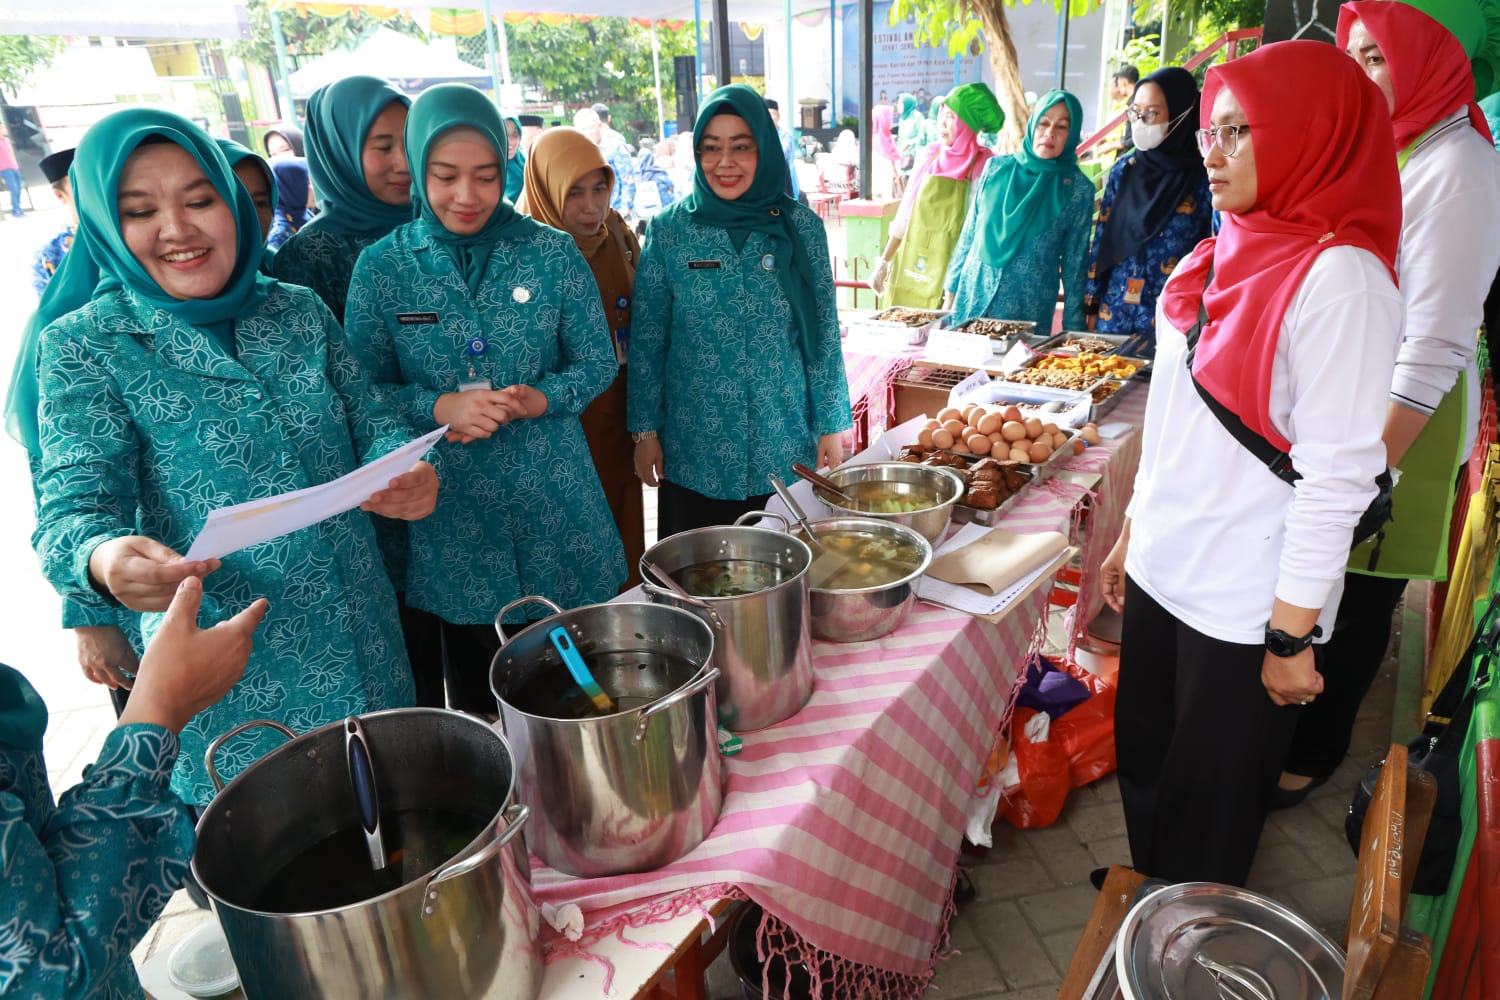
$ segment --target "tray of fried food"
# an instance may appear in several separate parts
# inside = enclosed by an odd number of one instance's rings
[[[928,327],[949,314],[939,310],[929,310],[906,307],[890,307],[876,314],[874,319],[881,322],[896,322],[913,328]]]
[[[960,332],[978,334],[982,334],[995,341],[1009,341],[1019,336],[1029,338],[1035,335],[1036,325],[1035,321],[1025,321],[978,317],[969,320],[952,328]]]
[[[1098,334],[1086,331],[1063,331],[1033,346],[1040,353],[1070,355],[1089,353],[1104,355],[1117,354],[1121,345],[1134,338],[1128,335]]]
[[[976,521],[986,524],[994,524],[1002,512],[1010,506],[1033,479],[1033,474],[1018,462],[966,455],[915,445],[903,449],[897,456],[897,460],[951,468],[965,478],[965,491],[954,508],[954,518],[959,521]]]
[[[1031,359],[1023,368],[1046,371],[1072,372],[1097,379],[1104,378],[1123,381],[1131,378],[1148,365],[1146,361],[1113,355],[1107,355],[1090,352],[1080,352],[1072,355],[1042,354]]]

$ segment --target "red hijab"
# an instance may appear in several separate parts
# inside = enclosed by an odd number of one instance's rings
[[[1401,222],[1400,186],[1384,96],[1351,59],[1324,42],[1288,41],[1268,45],[1208,71],[1201,106],[1201,124],[1207,128],[1218,92],[1227,87],[1239,101],[1251,129],[1259,197],[1251,211],[1225,215],[1220,235],[1202,242],[1163,293],[1164,314],[1179,331],[1195,324],[1201,299],[1209,315],[1194,357],[1193,372],[1200,384],[1251,428],[1285,451],[1291,446],[1270,424],[1269,405],[1272,367],[1286,310],[1319,252],[1342,244],[1369,250],[1385,264],[1393,279]],[[1204,284],[1210,262],[1215,274],[1206,292]]]
[[[1405,149],[1427,129],[1461,107],[1467,106],[1471,124],[1487,141],[1494,142],[1486,121],[1474,98],[1475,86],[1470,60],[1460,41],[1444,26],[1429,15],[1408,4],[1386,0],[1361,0],[1341,5],[1337,29],[1337,47],[1345,51],[1354,21],[1362,22],[1388,64],[1395,105],[1392,117],[1396,149]]]

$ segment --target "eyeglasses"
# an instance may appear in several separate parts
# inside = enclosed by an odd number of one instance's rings
[[[1134,105],[1127,107],[1126,116],[1130,123],[1141,122],[1148,124],[1153,124],[1162,118],[1163,114],[1155,107],[1142,109]]]
[[[1250,133],[1250,125],[1224,125],[1196,130],[1195,135],[1200,153],[1205,159],[1208,155],[1215,146],[1226,157],[1233,157],[1238,149],[1240,137]]]
[[[716,146],[700,146],[697,150],[698,158],[705,169],[711,169],[726,158],[743,166],[757,160],[759,147],[752,143],[735,143],[726,150]]]

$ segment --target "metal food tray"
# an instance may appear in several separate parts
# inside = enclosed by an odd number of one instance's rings
[[[877,312],[868,322],[878,323],[885,327],[894,326],[905,327],[909,332],[908,342],[913,345],[924,345],[930,332],[944,322],[952,312],[948,310],[920,309],[915,307],[893,306]],[[886,318],[887,314],[897,309],[932,315],[931,319],[915,326],[896,320]]]
[[[1029,486],[1033,486],[1052,476],[1056,470],[1056,466],[1066,458],[1071,458],[1071,446],[1080,433],[1074,428],[1060,427],[1067,437],[1064,446],[1053,451],[1047,460],[1041,463],[1016,463],[1018,468],[1030,476]],[[983,458],[994,456],[981,456],[966,452],[960,452],[949,449],[934,449],[963,459],[971,465]]]
[[[960,501],[953,506],[953,521],[960,523],[977,523],[992,527],[998,524],[1001,517],[1034,484],[1028,483],[991,510],[966,506]]]
[[[1106,415],[1116,408],[1124,396],[1142,383],[1138,372],[1136,377],[1126,380],[1103,380],[1115,384],[1119,387],[1110,395],[1103,400],[1092,404],[1090,412],[1090,421],[1097,424]]]
[[[1036,356],[1029,359],[1023,368],[1034,366],[1039,357],[1045,355],[1078,356],[1072,352],[1062,352],[1056,349],[1070,337],[1081,334],[1060,334],[1032,347]],[[1111,351],[1101,353],[1101,357],[1113,357],[1136,364],[1138,369],[1129,377],[1133,379],[1148,379],[1152,364],[1152,359],[1128,355],[1118,355]],[[1100,339],[1111,339],[1118,342],[1129,338],[1117,335],[1098,335],[1088,334],[1088,336],[1096,336]],[[1114,376],[1103,377],[1117,380]]]
[[[1126,341],[1132,339],[1130,335],[1104,334],[1085,331],[1063,331],[1034,345],[1035,350],[1045,353],[1061,353],[1062,347],[1067,341],[1077,338],[1089,338],[1109,343],[1111,347],[1102,353],[1107,355],[1116,353],[1118,348]]]

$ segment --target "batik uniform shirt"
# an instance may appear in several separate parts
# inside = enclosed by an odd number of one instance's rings
[[[971,197],[969,210],[950,263],[945,289],[955,294],[952,322],[956,325],[979,316],[1036,322],[1038,335],[1051,333],[1060,280],[1064,299],[1063,330],[1084,329],[1083,298],[1086,282],[1094,187],[1078,176],[1069,180],[1074,190],[1060,213],[1040,239],[1011,259],[1003,269],[987,265],[975,244],[984,220],[979,217],[979,206],[990,203],[984,197]],[[980,176],[978,184],[995,183],[1003,157],[991,157]]]
[[[235,357],[202,331],[120,289],[106,293],[47,328],[41,341],[41,429],[40,515],[33,541],[47,577],[65,598],[96,606],[106,603],[90,584],[87,561],[99,543],[123,535],[142,534],[185,554],[212,509],[328,482],[409,441],[414,429],[378,400],[330,312],[306,289],[278,283],[254,312],[235,323]],[[202,765],[207,743],[240,722],[270,717],[301,733],[355,714],[411,705],[415,697],[391,588],[381,568],[369,515],[357,509],[224,557],[221,568],[204,578],[203,625],[229,618],[260,596],[271,603],[243,678],[221,701],[196,716],[184,730],[172,787],[192,803],[207,803],[214,793]],[[227,744],[217,759],[226,781],[283,739],[254,731]],[[161,614],[145,614],[141,624],[147,642],[160,625]]]
[[[629,149],[622,136],[608,129],[601,140],[601,151],[610,167],[614,171],[616,180],[611,198],[610,207],[624,216],[629,216],[634,206],[635,190],[635,167]]]
[[[548,398],[542,418],[512,420],[487,439],[443,445],[443,483],[433,515],[410,526],[411,559],[406,581],[406,602],[457,624],[489,624],[503,605],[524,595],[542,595],[567,608],[613,598],[627,575],[622,549],[577,416],[615,379],[618,367],[596,284],[572,237],[549,228],[494,244],[477,297],[471,292],[450,251],[434,238],[427,222],[419,220],[399,228],[364,252],[355,267],[346,316],[351,343],[369,368],[377,389],[415,425],[430,430],[437,398],[476,378],[496,389],[518,384],[533,385]],[[479,354],[469,353],[476,339],[484,343]]]
[[[83,778],[54,804],[42,753],[11,746],[0,737],[0,866],[5,886],[5,912],[0,915],[0,995],[35,1000],[82,997],[110,999],[144,997],[130,954],[184,880],[194,846],[194,830],[186,806],[167,788],[179,742],[170,731],[155,725],[133,724],[111,730],[95,763],[84,770]]]
[[[32,270],[32,285],[38,296],[43,293],[52,276],[61,264],[63,258],[71,246],[74,236],[74,230],[71,226],[64,229],[35,253]]]
[[[1154,337],[1156,303],[1164,284],[1179,262],[1203,239],[1210,235],[1212,208],[1206,174],[1198,186],[1183,197],[1166,226],[1133,255],[1109,272],[1107,286],[1101,289],[1096,277],[1097,251],[1105,224],[1124,175],[1137,162],[1133,156],[1119,161],[1109,174],[1104,191],[1091,249],[1085,303],[1087,308],[1097,306],[1096,332],[1119,335],[1145,334]]]
[[[636,297],[629,360],[628,425],[631,430],[658,430],[663,447],[666,478],[714,499],[744,498],[769,492],[768,474],[788,475],[794,462],[816,465],[818,437],[850,428],[851,416],[826,235],[815,212],[797,205],[792,215],[813,267],[818,323],[806,360],[776,270],[791,263],[777,259],[769,236],[754,232],[738,252],[725,229],[698,224],[680,202],[651,220],[635,283]]]

